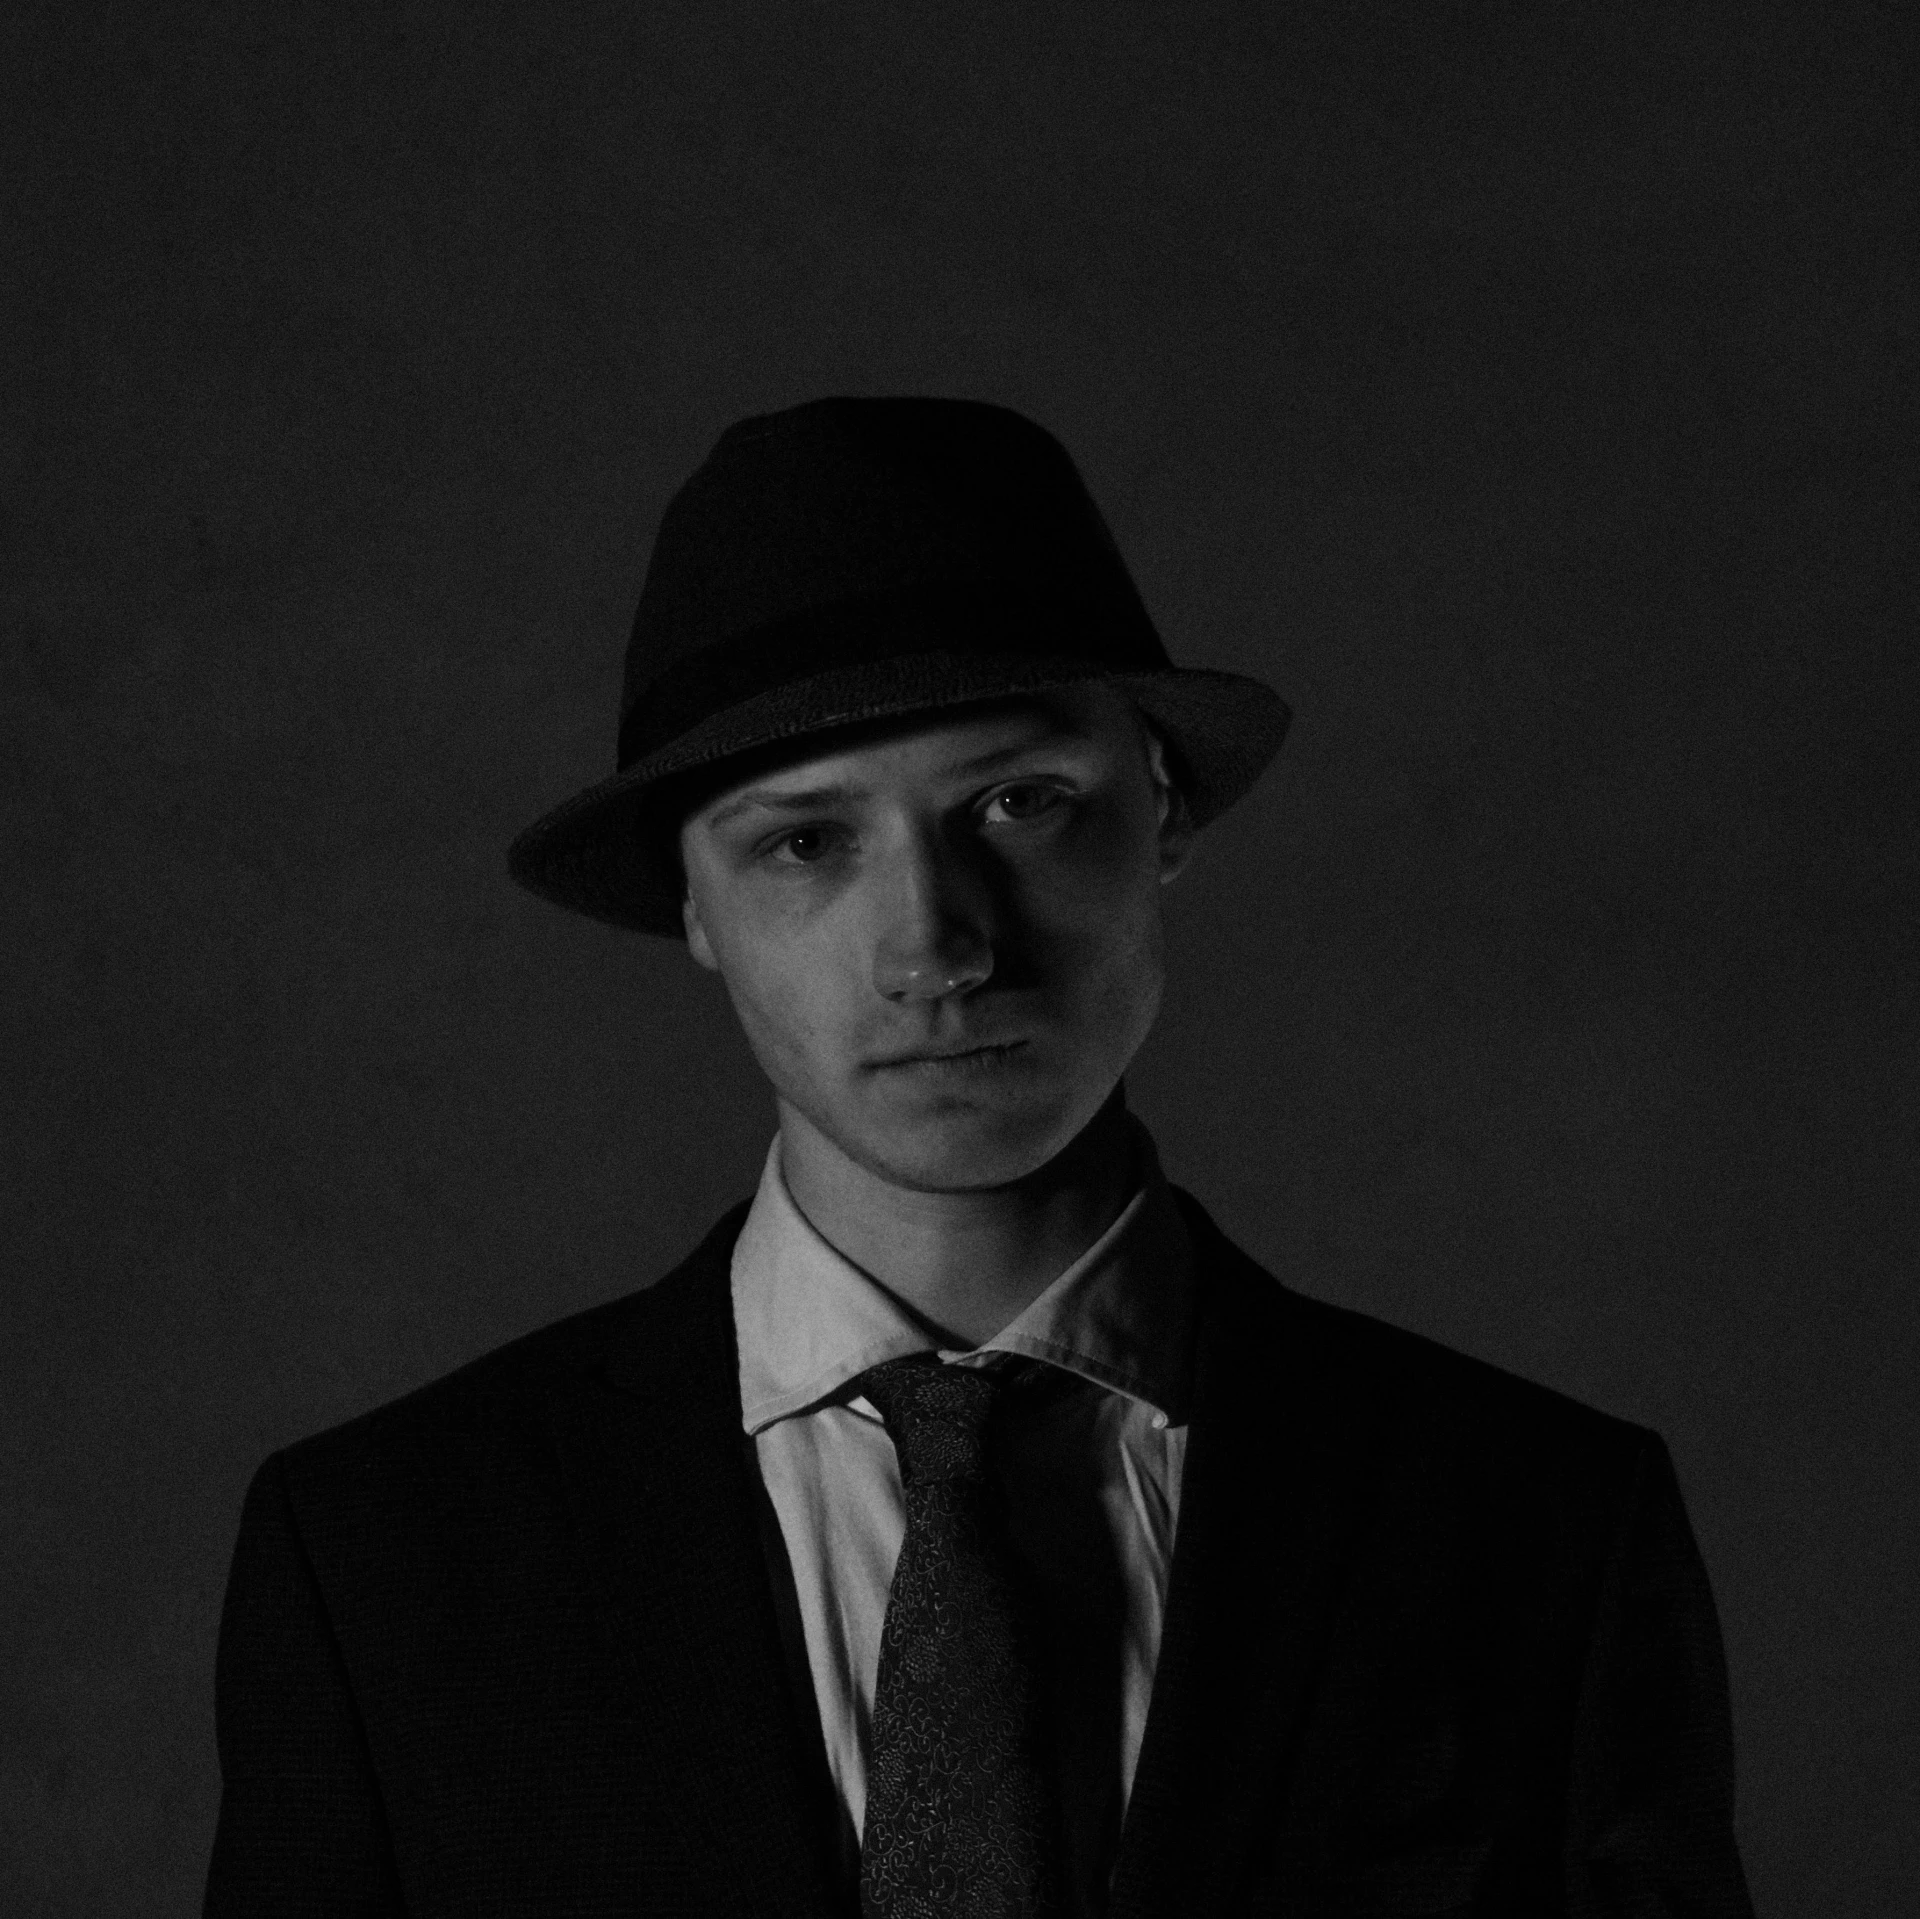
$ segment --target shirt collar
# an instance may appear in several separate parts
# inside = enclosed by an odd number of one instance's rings
[[[738,1340],[743,1423],[749,1434],[830,1399],[855,1376],[884,1361],[936,1349],[933,1339],[907,1308],[821,1236],[793,1201],[782,1175],[777,1135],[768,1151],[758,1189],[731,1258],[731,1290]],[[1193,1273],[1189,1237],[1148,1134],[1134,1121],[1141,1185],[1111,1226],[978,1353],[1003,1352],[1043,1361],[1154,1407],[1175,1424],[1184,1420],[1192,1331]]]

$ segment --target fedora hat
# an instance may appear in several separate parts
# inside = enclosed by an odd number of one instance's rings
[[[508,857],[513,879],[547,900],[616,925],[668,936],[683,935],[677,829],[689,806],[770,757],[802,757],[846,729],[1099,679],[1118,686],[1161,735],[1196,826],[1215,818],[1250,787],[1280,746],[1290,711],[1273,689],[1242,674],[1173,667],[1106,525],[1065,449],[1047,431],[1007,408],[946,398],[827,398],[732,425],[669,503],[661,520],[627,650],[614,774],[550,811],[515,838]]]

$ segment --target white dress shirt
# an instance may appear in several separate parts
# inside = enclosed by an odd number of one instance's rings
[[[939,1351],[949,1364],[1007,1364],[1004,1354],[1042,1363],[1022,1369],[996,1425],[994,1463],[1007,1492],[1010,1533],[1042,1596],[1060,1711],[1061,1783],[1074,1909],[1101,1911],[1138,1756],[1161,1633],[1184,1455],[1193,1319],[1189,1238],[1144,1129],[1134,1123],[1139,1189],[1111,1227],[997,1336],[971,1352]],[[855,1836],[864,1828],[867,1750],[886,1602],[906,1523],[896,1452],[874,1405],[851,1389],[856,1376],[883,1361],[938,1349],[936,1339],[906,1306],[832,1247],[802,1214],[785,1186],[776,1137],[731,1262],[743,1416],[787,1549],[832,1779]]]

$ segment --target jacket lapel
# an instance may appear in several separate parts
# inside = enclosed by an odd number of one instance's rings
[[[1182,1910],[1225,1912],[1238,1906],[1284,1815],[1288,1768],[1307,1716],[1370,1482],[1371,1441],[1343,1384],[1339,1362],[1305,1322],[1311,1312],[1229,1242],[1189,1194],[1178,1194],[1195,1241],[1200,1313],[1190,1431],[1160,1657],[1114,1881],[1113,1919]]]
[[[606,1636],[616,1705],[646,1741],[659,1802],[677,1820],[718,1906],[745,1911],[823,1915],[839,1911],[829,1865],[832,1827],[824,1766],[807,1742],[784,1660],[757,1503],[762,1496],[741,1433],[728,1260],[746,1208],[725,1217],[689,1260],[614,1318],[610,1336],[554,1402],[551,1427]]]

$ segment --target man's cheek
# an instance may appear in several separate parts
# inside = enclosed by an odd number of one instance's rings
[[[1038,902],[1022,929],[1021,946],[1052,986],[1078,993],[1123,963],[1135,945],[1135,930],[1112,899],[1083,886],[1077,892],[1064,889]]]
[[[829,978],[804,968],[761,981],[753,1000],[751,1020],[757,1036],[756,1050],[781,1062],[789,1075],[814,1080],[838,1076],[836,1069],[851,1063],[838,1057],[847,1050],[844,1019],[837,1017]]]

